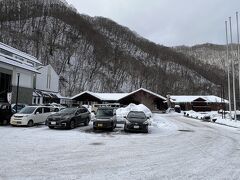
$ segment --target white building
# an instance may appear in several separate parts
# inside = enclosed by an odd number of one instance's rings
[[[12,92],[12,98],[11,103],[15,103],[16,101],[18,78],[19,76],[19,84],[18,101],[19,103],[34,104],[52,103],[53,102],[66,104],[70,99],[59,94],[59,76],[54,70],[51,65],[44,66],[34,57],[7,45],[0,42],[0,102],[7,102],[7,94]]]
[[[36,69],[42,74],[37,74],[34,83],[34,90],[33,95],[32,104],[38,104],[51,103],[55,102],[56,103],[60,103],[60,99],[63,98],[59,93],[59,77],[51,65],[46,65],[48,66],[40,66]]]
[[[12,103],[16,102],[16,96],[18,80],[19,78],[19,91],[18,96],[19,94],[18,101],[20,103],[24,103],[31,104],[32,95],[31,97],[31,95],[33,91],[33,85],[34,77],[40,72],[35,68],[40,65],[42,64],[34,57],[30,55],[20,51],[5,44],[1,43],[0,44],[0,102],[6,102],[7,100],[7,93],[12,93],[12,97],[11,101]]]

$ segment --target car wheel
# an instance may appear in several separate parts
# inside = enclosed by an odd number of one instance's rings
[[[33,120],[29,120],[27,124],[28,127],[32,127],[34,125]]]
[[[148,126],[145,131],[144,132],[144,133],[148,133]]]
[[[54,127],[52,126],[47,126],[51,129],[54,129]]]
[[[76,128],[75,127],[75,123],[74,120],[71,120],[69,124],[69,128],[72,129]]]
[[[110,130],[108,131],[113,131],[114,129],[114,127],[112,127],[108,129]]]
[[[3,120],[3,123],[1,124],[6,125],[8,124],[8,121],[7,120]]]
[[[88,117],[84,123],[85,126],[88,126],[89,125],[89,121],[90,121]]]

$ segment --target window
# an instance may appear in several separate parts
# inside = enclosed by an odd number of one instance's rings
[[[42,108],[38,108],[35,113],[36,115],[37,111],[40,115],[42,112]]]
[[[11,52],[4,49],[1,49],[0,47],[0,53],[5,54],[3,55],[11,56],[12,58],[13,54],[12,52],[11,54]]]
[[[59,112],[59,108],[55,108],[54,111],[55,112]]]
[[[79,115],[81,113],[81,109],[76,111],[76,115]]]
[[[47,113],[51,111],[51,109],[47,107],[44,107],[44,113]]]
[[[86,113],[88,110],[85,108],[81,108],[80,111],[80,113]]]
[[[3,105],[2,104],[1,109],[7,110],[10,109],[10,106],[8,105]]]
[[[33,79],[33,88],[36,89],[36,74],[34,74]]]
[[[32,64],[30,65],[34,66],[34,63],[31,61],[27,61],[27,63]]]

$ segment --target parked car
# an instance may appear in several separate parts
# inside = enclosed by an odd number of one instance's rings
[[[16,107],[16,104],[11,104],[11,105],[13,112],[17,113],[21,111],[24,107],[29,106],[26,104],[19,103]],[[17,110],[17,111],[16,112],[16,110]]]
[[[0,104],[0,124],[5,125],[9,124],[11,116],[12,116],[14,112],[12,110],[11,105],[7,103],[2,103],[4,104]]]
[[[174,110],[176,111],[174,112],[181,113],[181,107],[179,105],[175,105]]]
[[[96,113],[98,109],[98,108],[103,107],[111,107],[116,109],[121,107],[120,103],[109,103],[107,104],[93,104],[92,108],[91,109],[92,112]]]
[[[14,114],[11,118],[10,124],[13,125],[19,126],[26,125],[30,127],[37,123],[40,123],[45,122],[48,116],[51,115],[51,107],[47,106],[28,106],[24,108],[18,113]]]
[[[125,133],[126,131],[130,131],[143,132],[148,133],[149,117],[147,117],[143,111],[130,111],[126,117],[123,117],[126,119],[124,125],[124,129]]]
[[[211,120],[211,116],[210,115],[206,115],[202,117],[202,120],[205,121],[210,122]]]
[[[112,129],[116,128],[117,121],[115,113],[115,108],[111,107],[99,107],[96,113],[95,118],[93,121],[93,130],[103,129],[107,129],[114,130]]]
[[[52,112],[56,113],[64,109],[67,109],[64,107],[53,107],[52,110]]]
[[[89,111],[84,107],[80,107],[82,108],[67,108],[60,111],[56,113],[49,116],[46,121],[46,125],[51,129],[58,127],[73,129],[74,128],[82,123],[86,126],[88,125],[91,119],[91,115]]]

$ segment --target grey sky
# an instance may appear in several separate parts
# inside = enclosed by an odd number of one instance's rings
[[[128,27],[132,30],[137,32],[140,35],[159,44],[170,46],[183,45],[194,45],[208,42],[212,43],[223,44],[225,43],[225,35],[224,22],[231,15],[233,19],[233,29],[236,33],[235,26],[235,12],[240,10],[240,0],[67,0],[70,4],[74,5],[81,14],[86,14],[92,16],[101,16],[109,18],[120,24]]]

